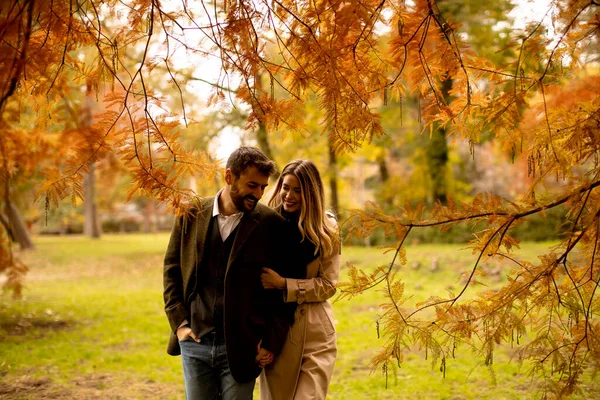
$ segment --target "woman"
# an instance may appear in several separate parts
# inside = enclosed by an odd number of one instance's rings
[[[294,279],[282,277],[272,270],[265,267],[261,278],[264,288],[282,290],[285,301],[297,303],[293,324],[280,354],[273,363],[266,366],[260,377],[260,394],[262,400],[310,399],[314,400],[325,399],[333,369],[337,352],[332,310],[329,300],[334,294],[339,275],[340,245],[336,222],[332,215],[325,212],[323,184],[318,170],[313,162],[305,160],[296,160],[289,163],[283,170],[269,204],[297,226],[299,241],[299,251],[306,265],[306,279]]]

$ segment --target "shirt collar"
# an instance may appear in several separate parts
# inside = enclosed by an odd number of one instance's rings
[[[214,217],[220,215],[224,217],[239,216],[243,214],[243,211],[238,211],[238,213],[233,214],[230,216],[226,216],[220,213],[219,205],[219,201],[218,201],[224,189],[225,188],[221,188],[217,194],[215,195],[213,203],[213,211],[212,216]]]
[[[212,217],[217,216],[220,214],[219,203],[218,201],[220,196],[224,189],[225,188],[221,188],[217,194],[215,195],[213,205],[213,210]]]

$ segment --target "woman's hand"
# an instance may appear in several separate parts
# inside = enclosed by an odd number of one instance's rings
[[[273,353],[266,349],[261,347],[262,342],[262,338],[258,343],[257,348],[257,355],[255,359],[255,360],[258,364],[260,368],[263,368],[267,365],[273,362],[274,357]]]
[[[262,268],[263,272],[261,275],[261,280],[262,284],[265,289],[282,289],[282,290],[286,288],[286,280],[273,270],[268,268]]]

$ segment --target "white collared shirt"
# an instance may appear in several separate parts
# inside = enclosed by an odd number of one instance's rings
[[[218,200],[224,189],[223,187],[217,194],[214,199],[213,210],[213,217],[217,215],[217,219],[222,240],[225,241],[230,234],[237,226],[241,220],[244,213],[241,211],[235,214],[230,215],[226,216],[220,213],[219,204]]]

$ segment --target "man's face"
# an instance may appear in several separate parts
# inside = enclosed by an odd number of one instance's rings
[[[261,173],[257,168],[252,166],[243,171],[238,179],[228,169],[226,172],[226,176],[227,182],[231,184],[230,193],[231,199],[238,210],[248,212],[252,211],[263,195],[268,184],[269,176]]]

